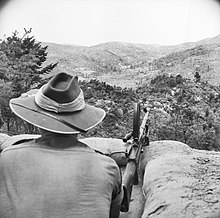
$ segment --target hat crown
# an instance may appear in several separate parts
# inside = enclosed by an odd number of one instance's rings
[[[64,103],[68,103],[73,101],[79,96],[80,92],[80,88],[78,82],[78,78],[77,76],[73,77],[65,73],[60,73],[56,75],[44,86],[44,87],[42,91],[44,95],[53,100],[57,102],[62,104]]]
[[[26,95],[22,97],[16,98],[10,100],[10,106],[13,112],[18,116],[24,120],[42,129],[53,132],[57,133],[66,134],[73,134],[81,132],[85,132],[92,128],[102,121],[105,115],[105,111],[96,107],[85,104],[83,93],[79,86],[77,76],[73,78],[72,76],[65,73],[59,73],[54,76],[49,82],[37,90],[30,90]]]

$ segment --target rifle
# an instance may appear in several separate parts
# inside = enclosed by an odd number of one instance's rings
[[[149,139],[148,134],[149,136],[148,127],[148,123],[147,123],[150,110],[149,108],[145,108],[144,110],[145,114],[141,124],[140,126],[140,103],[135,103],[134,105],[133,122],[133,131],[129,133],[123,138],[123,142],[126,142],[132,138],[133,138],[132,141],[131,145],[127,148],[125,154],[127,158],[127,163],[124,174],[123,173],[122,179],[122,183],[124,192],[124,196],[122,202],[120,211],[124,212],[128,212],[129,208],[133,185],[138,185],[139,182],[138,177],[138,167],[141,154],[143,151],[143,147],[149,145]]]

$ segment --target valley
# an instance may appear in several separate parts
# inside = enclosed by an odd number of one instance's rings
[[[211,84],[218,85],[220,84],[220,34],[219,36],[202,40],[197,42],[185,43],[173,46],[148,45],[119,42],[110,42],[89,47],[83,46],[63,45],[52,43],[43,43],[41,44],[48,47],[48,57],[45,64],[58,62],[57,66],[50,75],[62,71],[66,72],[72,75],[78,75],[81,80],[97,79],[101,81],[106,82],[112,85],[124,87],[130,87],[135,88],[149,81],[157,75],[165,73],[169,75],[180,75],[187,78],[193,79],[196,72],[200,74],[204,82],[210,82]]]

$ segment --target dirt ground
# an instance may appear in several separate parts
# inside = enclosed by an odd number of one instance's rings
[[[121,212],[120,218],[141,218],[142,214],[143,214],[144,204],[144,198],[142,190],[142,180],[138,185],[134,186],[133,187],[132,195],[130,205],[129,211],[127,212]]]

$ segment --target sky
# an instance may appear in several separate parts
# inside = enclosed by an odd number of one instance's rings
[[[186,42],[192,42],[207,38],[213,37],[220,34],[220,3],[216,0],[2,0],[4,1],[0,6],[0,39],[4,38],[4,35],[9,36],[16,30],[23,36],[24,28],[28,29],[32,27],[32,34],[37,41],[46,42],[52,42],[62,44],[71,44],[89,46],[112,41],[146,44],[174,45]]]

